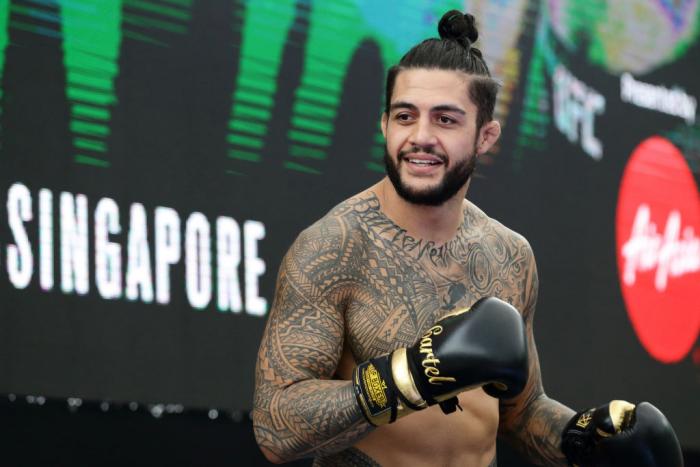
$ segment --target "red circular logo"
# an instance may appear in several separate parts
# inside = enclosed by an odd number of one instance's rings
[[[700,196],[692,174],[681,153],[670,141],[661,137],[651,137],[640,144],[633,152],[622,176],[616,215],[617,264],[622,293],[632,325],[642,344],[652,357],[664,363],[678,362],[689,353],[700,332]]]

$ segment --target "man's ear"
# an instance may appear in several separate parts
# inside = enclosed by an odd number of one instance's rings
[[[501,133],[501,127],[499,122],[493,119],[492,121],[485,123],[481,128],[479,132],[476,148],[479,155],[486,153],[497,141]]]
[[[382,113],[381,122],[381,130],[384,137],[386,140],[386,135],[388,120],[388,114],[385,112]]]

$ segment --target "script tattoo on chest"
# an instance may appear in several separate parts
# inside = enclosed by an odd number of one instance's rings
[[[361,360],[411,344],[433,323],[449,311],[469,306],[483,296],[497,296],[512,303],[516,308],[524,306],[526,292],[525,287],[528,252],[526,242],[473,207],[464,209],[464,220],[453,239],[442,245],[413,237],[383,214],[375,195],[367,198],[352,200],[338,207],[336,214],[353,239],[343,244],[343,257],[356,282],[346,312],[351,347],[357,360]]]

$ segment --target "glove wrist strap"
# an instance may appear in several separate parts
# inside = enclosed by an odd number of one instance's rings
[[[409,408],[414,411],[420,410],[427,407],[427,403],[421,396],[416,386],[408,365],[407,350],[403,347],[393,352],[391,358],[391,370],[392,376],[398,390],[398,395],[402,402]]]
[[[562,435],[562,450],[571,466],[584,466],[591,455],[595,441],[591,424],[593,415],[595,409],[590,409],[584,411],[578,412],[568,423]]]
[[[356,398],[364,416],[371,425],[378,426],[394,422],[398,414],[398,399],[390,368],[389,355],[384,355],[379,357],[371,359],[360,364],[356,367],[353,376],[353,385]]]

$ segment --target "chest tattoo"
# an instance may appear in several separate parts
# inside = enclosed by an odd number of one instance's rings
[[[518,262],[524,261],[513,242],[499,233],[487,217],[473,213],[465,208],[463,222],[454,238],[443,245],[410,236],[406,231],[392,221],[381,211],[378,199],[374,196],[353,200],[339,207],[338,217],[343,220],[349,239],[343,247],[342,257],[344,273],[353,277],[356,284],[346,312],[347,330],[353,352],[357,359],[364,359],[412,344],[419,335],[443,315],[460,307],[466,307],[483,296],[494,295],[512,302],[520,295],[516,281],[523,268]]]

